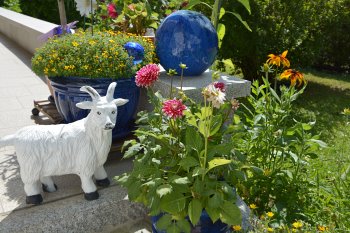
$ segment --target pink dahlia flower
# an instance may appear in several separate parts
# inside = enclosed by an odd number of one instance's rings
[[[110,17],[114,19],[118,17],[118,13],[117,13],[115,4],[113,3],[109,3],[107,7],[108,13]]]
[[[162,110],[165,115],[171,118],[175,119],[183,116],[183,113],[185,109],[186,111],[186,106],[183,104],[181,100],[178,100],[174,98],[174,99],[163,102],[163,105]]]
[[[158,79],[160,70],[157,64],[148,64],[140,69],[136,74],[136,85],[140,87],[149,87]]]
[[[222,92],[225,92],[225,84],[222,82],[215,82],[214,85],[214,87],[218,89]]]

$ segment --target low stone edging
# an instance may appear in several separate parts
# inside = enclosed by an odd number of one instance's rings
[[[35,50],[43,45],[44,42],[39,40],[38,37],[43,34],[49,31],[58,25],[45,21],[38,19],[22,14],[2,8],[0,6],[0,32],[15,42],[23,48],[32,54],[34,54]]]

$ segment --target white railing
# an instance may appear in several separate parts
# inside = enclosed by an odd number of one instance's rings
[[[5,9],[0,7],[0,32],[22,47],[29,52],[33,54],[36,48],[40,47],[44,43],[37,38],[44,33],[46,33],[58,25],[41,20],[25,15]]]

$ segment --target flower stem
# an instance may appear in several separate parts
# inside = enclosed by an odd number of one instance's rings
[[[172,99],[173,89],[173,76],[171,76],[171,81],[170,94],[170,99]]]
[[[183,74],[184,70],[185,69],[181,68],[181,91],[182,93],[183,81]]]

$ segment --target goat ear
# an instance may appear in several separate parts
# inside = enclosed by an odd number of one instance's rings
[[[116,98],[118,99],[114,99],[113,102],[116,106],[120,106],[124,105],[130,101],[128,99]]]
[[[112,82],[109,86],[107,91],[106,98],[108,102],[109,102],[113,101],[114,97],[113,99],[115,88],[117,85],[117,83],[116,82]]]
[[[101,98],[98,92],[93,88],[89,86],[84,86],[80,88],[80,91],[87,92],[91,97],[94,101],[98,101]]]
[[[89,101],[85,101],[83,102],[78,103],[75,105],[79,108],[84,109],[92,109],[94,105],[93,102]]]

